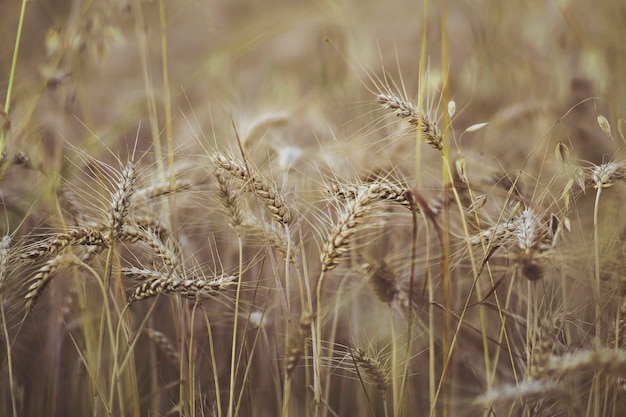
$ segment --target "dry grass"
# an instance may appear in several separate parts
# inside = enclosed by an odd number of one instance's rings
[[[506,4],[494,0],[437,2],[322,2],[158,1],[65,2],[0,2],[0,215],[0,415],[17,416],[329,416],[621,416],[626,406],[626,290],[625,145],[626,84],[625,7],[619,0]]]

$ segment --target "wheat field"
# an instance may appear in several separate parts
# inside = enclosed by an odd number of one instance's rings
[[[626,4],[622,1],[411,1],[163,0],[27,1],[0,2],[0,416],[202,416],[391,417],[414,416],[626,416],[626,229],[623,205],[626,198]]]

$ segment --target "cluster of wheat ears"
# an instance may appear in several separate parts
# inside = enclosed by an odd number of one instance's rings
[[[298,417],[405,416],[626,416],[626,223],[620,206],[626,198],[623,120],[603,110],[603,100],[585,95],[564,112],[542,104],[512,105],[486,122],[459,126],[474,97],[458,112],[445,74],[431,89],[426,68],[426,9],[416,91],[384,69],[381,76],[353,65],[352,72],[309,57],[289,70],[311,83],[310,66],[323,73],[302,104],[283,112],[263,112],[244,129],[239,113],[222,118],[216,106],[202,116],[205,91],[183,91],[177,102],[171,95],[169,67],[176,59],[166,40],[175,36],[163,0],[158,2],[160,47],[163,58],[158,71],[150,68],[151,47],[140,1],[125,3],[120,17],[108,9],[82,22],[84,1],[73,1],[66,27],[53,27],[44,37],[45,57],[36,88],[17,88],[12,102],[26,4],[23,0],[4,104],[0,115],[0,416],[294,416]],[[201,36],[217,54],[199,73],[228,72],[250,44],[285,29],[277,6],[277,18],[227,43],[222,52],[203,31]],[[308,110],[321,103],[345,101],[341,88],[323,90],[336,77],[350,78],[369,95],[354,117],[331,119],[333,108]],[[116,42],[122,43],[124,24],[133,26],[136,36],[112,64],[91,78],[90,58],[102,63]],[[97,102],[128,87],[120,101],[132,102],[101,131],[93,118],[114,113],[115,101]],[[120,67],[141,67],[142,87],[126,84]],[[239,13],[238,2],[217,2],[215,20]],[[252,85],[266,73],[245,67],[236,80]],[[121,84],[111,95],[89,86],[100,78]],[[288,54],[281,40],[272,54],[295,62],[300,45]],[[216,102],[233,93],[216,81],[210,88]],[[147,120],[134,140],[121,141],[138,119]],[[312,23],[312,30],[334,33],[325,15]],[[323,44],[343,52],[340,31]],[[172,8],[173,21],[202,3]],[[288,96],[291,80],[280,80],[277,96]],[[615,34],[614,51],[622,51],[624,42]],[[585,79],[574,79],[573,86],[585,90]],[[573,118],[582,130],[566,130]],[[88,139],[62,136],[81,131]],[[491,19],[502,28],[498,12]],[[569,25],[576,19],[563,11]],[[188,83],[203,89],[197,78]]]
[[[300,172],[276,167],[255,165],[248,138],[235,138],[237,152],[205,148],[200,170],[181,164],[164,176],[132,157],[115,167],[83,155],[75,165],[81,174],[69,179],[61,178],[56,199],[60,226],[39,233],[5,234],[0,251],[0,288],[5,352],[2,399],[13,413],[37,408],[26,404],[32,384],[11,357],[23,339],[38,337],[59,350],[45,361],[31,360],[55,372],[43,382],[58,384],[44,390],[58,410],[88,410],[95,415],[263,415],[270,410],[277,415],[420,415],[492,413],[496,415],[620,415],[626,393],[626,297],[619,254],[604,254],[618,245],[620,232],[600,231],[599,218],[603,201],[614,201],[626,174],[626,165],[618,159],[596,165],[572,159],[570,146],[559,141],[552,152],[543,152],[540,167],[548,176],[526,170],[473,175],[471,162],[459,150],[455,158],[448,155],[438,117],[384,88],[374,98],[394,123],[403,124],[426,148],[441,165],[446,183],[423,190],[399,180],[393,169],[350,180],[327,174],[314,190],[298,190]],[[22,154],[4,162],[5,172],[28,169],[28,157]],[[612,138],[609,120],[599,115],[598,132]],[[43,322],[55,336],[30,334]],[[175,204],[178,229],[165,216]],[[211,266],[201,258],[208,248],[215,258]],[[587,206],[593,211],[593,219],[582,215]],[[478,131],[484,125],[473,125],[466,132]],[[260,125],[277,122],[268,117]]]

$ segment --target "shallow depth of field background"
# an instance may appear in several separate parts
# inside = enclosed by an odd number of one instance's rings
[[[91,214],[102,211],[115,180],[90,177],[89,164],[106,163],[118,171],[134,157],[144,185],[179,171],[193,186],[161,206],[188,267],[206,273],[239,273],[239,247],[216,198],[211,157],[216,149],[240,156],[236,136],[247,137],[246,150],[252,163],[283,190],[299,221],[291,236],[313,284],[319,274],[319,253],[341,205],[320,191],[333,182],[365,182],[380,175],[418,189],[429,199],[443,192],[441,155],[424,144],[416,165],[415,134],[376,102],[376,94],[385,87],[415,103],[421,90],[424,107],[435,121],[449,108],[441,93],[447,78],[446,98],[457,106],[450,126],[451,162],[457,155],[456,141],[476,182],[493,175],[518,175],[523,202],[549,215],[569,177],[561,176],[569,168],[622,160],[625,143],[619,129],[626,117],[626,3],[620,0],[582,1],[543,1],[455,0],[429,2],[426,13],[423,1],[136,0],[66,1],[28,1],[8,114],[0,112],[6,156],[0,181],[0,233],[12,235],[17,248],[57,232],[79,217],[65,208],[62,197],[68,189]],[[515,377],[507,360],[491,358],[495,369],[487,375],[477,307],[468,313],[468,326],[455,347],[454,365],[436,405],[429,404],[429,372],[440,375],[443,348],[429,359],[428,332],[442,332],[442,312],[438,308],[429,324],[428,306],[418,309],[413,327],[405,407],[395,407],[404,369],[406,324],[400,307],[390,308],[376,298],[358,266],[384,258],[404,273],[403,288],[407,288],[412,222],[406,211],[378,211],[333,275],[327,276],[329,313],[325,320],[328,358],[324,363],[325,415],[499,415],[619,415],[625,391],[602,395],[615,380],[600,374],[569,390],[549,404],[530,408],[527,397],[491,407],[478,398],[494,387],[521,384],[525,351],[532,338],[526,326],[511,325],[511,349],[520,359]],[[512,293],[508,317],[532,319],[533,314],[559,317],[561,353],[601,348],[594,337],[598,322],[607,341],[622,302],[624,237],[623,183],[604,190],[594,227],[594,188],[582,193],[567,216],[572,226],[556,259],[533,288],[516,270],[515,260],[497,259],[495,277],[505,277],[497,291],[503,300]],[[0,355],[0,415],[106,415],[107,411],[93,399],[81,335],[81,322],[101,315],[101,309],[64,311],[76,275],[68,272],[55,277],[30,316],[23,317],[24,286],[37,267],[14,262],[1,296],[3,309]],[[144,334],[134,346],[137,407],[112,407],[110,415],[227,415],[235,295],[231,291],[219,300],[208,300],[192,319],[192,302],[172,303],[165,296],[131,305],[132,327],[155,328],[173,339],[195,335],[191,366],[169,364],[166,355]],[[296,333],[301,308],[293,286],[289,314],[284,313],[277,282],[282,279],[284,261],[260,239],[246,243],[242,262],[247,275],[239,314],[240,340],[248,340],[235,382],[243,392],[238,411],[243,416],[311,415],[311,350],[304,353],[292,382],[290,408],[285,412],[282,370],[288,333]],[[460,222],[452,218],[451,250],[453,329],[472,285]],[[6,102],[21,1],[0,2],[0,105]],[[354,367],[349,346],[364,348],[388,368],[397,367],[386,402]],[[440,279],[439,240],[420,217],[420,232],[431,231],[418,250],[416,287],[423,288],[428,263],[434,280]],[[554,157],[558,142],[566,144],[572,165],[562,171]],[[508,190],[487,190],[498,195],[485,206],[495,220]],[[489,310],[489,337],[497,340],[500,315]],[[124,246],[119,258],[141,264],[143,256]],[[593,295],[596,263],[602,266],[602,293]],[[611,124],[612,140],[597,123],[600,114]],[[263,312],[267,325],[251,325],[254,312]],[[425,44],[425,75],[419,80],[420,52]],[[601,320],[594,315],[598,297],[605,299]],[[600,239],[601,257],[594,258],[594,239]],[[461,133],[470,126],[487,122],[476,132]],[[438,306],[444,290],[435,282]],[[114,393],[117,405],[125,402],[122,393]],[[572,394],[584,399],[569,407]],[[436,336],[437,347],[451,340]],[[482,296],[491,288],[485,277]],[[430,260],[425,241],[434,248]],[[271,121],[250,133],[265,118]]]

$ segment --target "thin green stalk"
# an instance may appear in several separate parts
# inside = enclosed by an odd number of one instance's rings
[[[10,342],[4,308],[4,304],[2,300],[0,300],[0,310],[2,317],[2,325],[4,332],[4,336],[6,347],[6,354],[7,366],[9,381],[9,385],[13,417],[18,417],[15,398],[15,392],[14,377],[12,359],[12,346]]]
[[[13,54],[8,83],[4,110],[8,117],[10,109],[13,86],[14,86],[18,55],[19,55],[19,48],[23,29],[23,25],[25,18],[25,12],[27,0],[22,0],[19,18],[15,44]],[[0,154],[4,150],[5,134],[3,129],[0,129]]]
[[[237,331],[239,311],[240,296],[241,290],[243,270],[243,243],[241,237],[238,237],[239,255],[239,268],[238,279],[235,302],[232,344],[231,353],[231,369],[230,376],[229,397],[228,416],[233,417],[235,396],[235,383],[236,367],[238,364],[236,359],[237,355]]]

